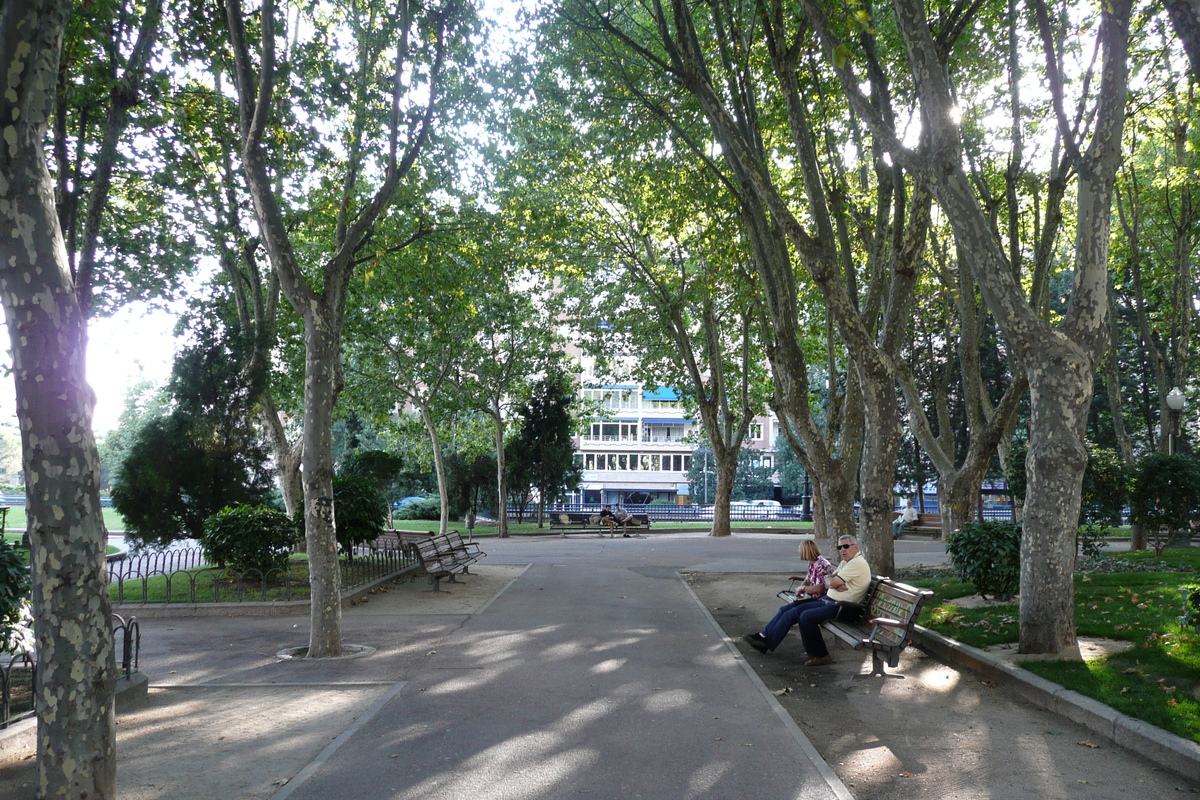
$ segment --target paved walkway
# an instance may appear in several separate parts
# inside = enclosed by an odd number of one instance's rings
[[[673,535],[631,539],[543,538],[482,541],[488,558],[447,593],[434,594],[419,580],[345,611],[345,642],[377,648],[369,657],[318,662],[277,660],[275,652],[306,643],[307,617],[146,619],[142,623],[142,669],[152,680],[148,703],[118,716],[120,795],[125,800],[153,800],[193,796],[307,800],[484,798],[491,800],[585,796],[605,798],[823,799],[852,797],[678,575],[679,571],[784,573],[796,567],[794,537],[744,534],[729,540]],[[32,798],[32,759],[22,760],[32,737],[0,739],[0,798]],[[897,564],[941,563],[941,544],[911,540],[901,543]]]

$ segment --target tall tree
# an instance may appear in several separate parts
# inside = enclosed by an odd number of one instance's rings
[[[805,13],[839,74],[845,94],[889,152],[937,197],[983,296],[1028,376],[1031,402],[1030,443],[1026,464],[1029,483],[1022,548],[1020,652],[1078,654],[1073,621],[1072,570],[1082,477],[1086,461],[1085,432],[1096,367],[1106,339],[1109,219],[1125,114],[1130,3],[1121,2],[1102,8],[1095,42],[1101,53],[1098,88],[1090,112],[1068,118],[1066,74],[1047,6],[1039,2],[1032,4],[1033,26],[1044,45],[1048,85],[1062,146],[1076,176],[1077,204],[1071,305],[1056,325],[1030,303],[988,221],[971,178],[964,166],[961,118],[946,59],[955,38],[947,32],[966,20],[944,20],[950,27],[933,26],[923,5],[915,0],[896,0],[894,17],[905,44],[927,146],[915,150],[904,145],[894,123],[876,111],[873,101],[862,92],[857,57],[871,63],[871,54],[855,54],[816,1],[802,0]],[[1091,123],[1086,131],[1079,128],[1084,117]]]
[[[474,312],[474,296],[479,277],[458,254],[473,236],[486,238],[488,227],[446,216],[441,222],[422,232],[421,240],[395,254],[376,260],[369,278],[351,287],[356,300],[348,313],[348,393],[351,404],[382,422],[394,415],[397,399],[409,405],[418,413],[429,441],[427,464],[432,462],[441,501],[440,531],[447,531],[451,505],[441,437],[447,420],[463,404],[456,390],[456,379],[463,368],[468,350],[462,346],[478,332],[472,328],[479,318]]]
[[[751,242],[765,301],[764,335],[776,385],[775,409],[793,446],[801,451],[824,499],[818,506],[830,536],[853,533],[853,487],[861,480],[867,555],[876,571],[891,571],[893,558],[890,526],[895,459],[900,439],[899,410],[890,360],[898,350],[929,218],[929,193],[907,188],[901,167],[884,163],[878,145],[844,133],[848,126],[825,115],[837,107],[837,98],[821,90],[827,76],[815,74],[790,16],[783,3],[654,4],[646,10],[613,9],[580,0],[563,5],[583,25],[604,31],[625,56],[684,89],[687,96],[673,100],[672,109],[698,106],[720,148],[747,240]],[[836,455],[831,443],[814,425],[808,405],[808,372],[798,332],[797,281],[791,262],[792,252],[817,289],[849,355],[855,391],[853,413],[864,458],[850,439]],[[891,118],[889,79],[883,70],[875,69],[866,77],[877,112]],[[858,153],[861,170],[846,171],[841,158],[846,148]],[[786,151],[787,170],[776,169],[776,151]]]
[[[574,439],[576,424],[572,411],[578,396],[574,383],[562,372],[550,372],[534,385],[528,399],[516,412],[522,423],[518,434],[514,439],[514,447],[525,455],[531,484],[538,492],[538,527],[544,523],[545,505],[558,499],[563,493],[575,490],[579,483],[581,471],[575,460]]]
[[[115,720],[112,701],[116,675],[105,567],[106,541],[99,496],[100,462],[92,430],[94,395],[85,380],[86,304],[80,299],[60,226],[44,145],[55,102],[60,51],[72,3],[52,0],[8,0],[0,11],[0,61],[6,77],[0,103],[0,118],[6,119],[4,144],[0,146],[0,218],[8,234],[0,238],[0,283],[13,356],[13,369],[27,483],[27,512],[34,588],[35,631],[40,667],[36,694],[39,796],[46,798],[116,798]]]
[[[394,10],[374,4],[351,10],[332,30],[316,19],[315,33],[345,36],[346,47],[333,51],[321,43],[310,53],[306,43],[292,43],[306,55],[350,53],[354,63],[325,65],[331,79],[347,88],[345,115],[330,121],[340,134],[340,174],[328,176],[334,218],[322,246],[298,249],[285,215],[281,190],[271,176],[269,135],[278,104],[277,87],[295,94],[305,89],[302,74],[290,84],[280,84],[285,67],[301,68],[301,63],[280,63],[277,42],[278,13],[274,0],[264,0],[257,15],[261,44],[256,65],[251,53],[246,14],[240,0],[228,0],[226,14],[238,99],[241,140],[240,157],[264,246],[284,294],[304,323],[305,379],[303,441],[304,516],[312,599],[309,657],[334,657],[342,652],[340,584],[333,502],[333,465],[331,439],[334,406],[342,385],[341,347],[348,285],[356,267],[365,257],[364,248],[387,250],[393,243],[373,242],[374,228],[429,143],[445,85],[447,55],[470,25],[471,10],[452,0],[434,8],[413,7],[404,0]],[[305,260],[320,261],[319,278],[311,284]],[[372,180],[375,188],[364,201],[363,185]]]
[[[556,315],[553,295],[533,276],[511,272],[513,261],[506,260],[504,274],[494,271],[478,302],[477,334],[462,346],[467,350],[467,360],[459,380],[459,390],[470,407],[490,418],[496,457],[498,537],[508,537],[507,504],[508,493],[504,455],[508,426],[517,408],[527,397],[533,382],[553,369],[562,356],[560,335],[543,321]],[[504,258],[503,247],[485,254],[487,258]],[[477,275],[485,275],[481,265],[476,265]]]

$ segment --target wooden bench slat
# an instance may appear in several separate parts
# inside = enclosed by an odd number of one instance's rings
[[[880,576],[874,576],[869,587],[863,615],[860,622],[831,621],[824,624],[824,628],[856,649],[867,647],[871,649],[873,667],[871,675],[887,676],[883,663],[894,668],[898,665],[899,653],[909,644],[912,629],[926,600],[933,595],[932,591],[917,588]]]
[[[468,574],[468,567],[485,556],[474,543],[475,551],[470,550],[467,543],[462,542],[460,534],[456,531],[445,535],[431,535],[420,538],[413,538],[408,541],[416,548],[418,557],[433,586],[433,591],[440,591],[440,579],[447,578],[455,583],[455,575],[459,573]]]

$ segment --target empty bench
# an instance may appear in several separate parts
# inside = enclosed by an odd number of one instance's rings
[[[928,513],[923,513],[918,515],[918,519],[909,530],[910,533],[931,534],[936,538],[941,535],[942,518],[940,513],[936,514]]]
[[[429,536],[409,539],[409,543],[416,548],[417,556],[433,587],[432,591],[440,591],[440,582],[444,577],[454,584],[456,574],[469,574],[468,568],[486,555],[475,544],[463,542],[459,533],[455,531],[444,535]]]
[[[863,614],[857,622],[829,621],[823,624],[825,629],[857,650],[864,648],[871,650],[873,667],[870,676],[887,676],[884,665],[897,668],[901,651],[910,643],[912,629],[918,618],[923,605],[934,592],[904,584],[887,577],[873,576],[865,601]]]

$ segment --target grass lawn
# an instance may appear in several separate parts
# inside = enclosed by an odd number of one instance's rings
[[[20,532],[26,528],[26,506],[10,506],[5,522],[6,536],[10,539],[13,528],[18,532],[16,538],[20,539]],[[106,528],[110,532],[122,532],[125,528],[124,520],[116,510],[111,508],[102,508]]]
[[[1110,555],[1112,569],[1125,568],[1125,572],[1092,572],[1075,575],[1075,623],[1079,636],[1130,641],[1135,645],[1127,651],[1092,661],[1023,661],[1020,666],[1113,707],[1120,711],[1200,743],[1200,700],[1195,693],[1200,685],[1200,636],[1193,630],[1180,632],[1181,586],[1200,584],[1200,548],[1170,548],[1158,562],[1151,551]],[[959,608],[952,599],[973,593],[974,587],[950,577],[913,581],[936,594],[921,616],[921,624],[975,647],[1018,642],[1018,605],[1011,604],[975,609]],[[1192,572],[1158,571],[1164,567],[1191,568]]]
[[[271,571],[264,579],[247,579],[240,582],[229,571],[212,567],[201,567],[178,571],[168,576],[160,574],[145,578],[126,579],[120,584],[110,584],[110,595],[113,602],[136,603],[161,603],[168,602],[212,602],[305,600],[309,598],[309,579],[307,561],[303,554],[292,555],[287,571]]]

